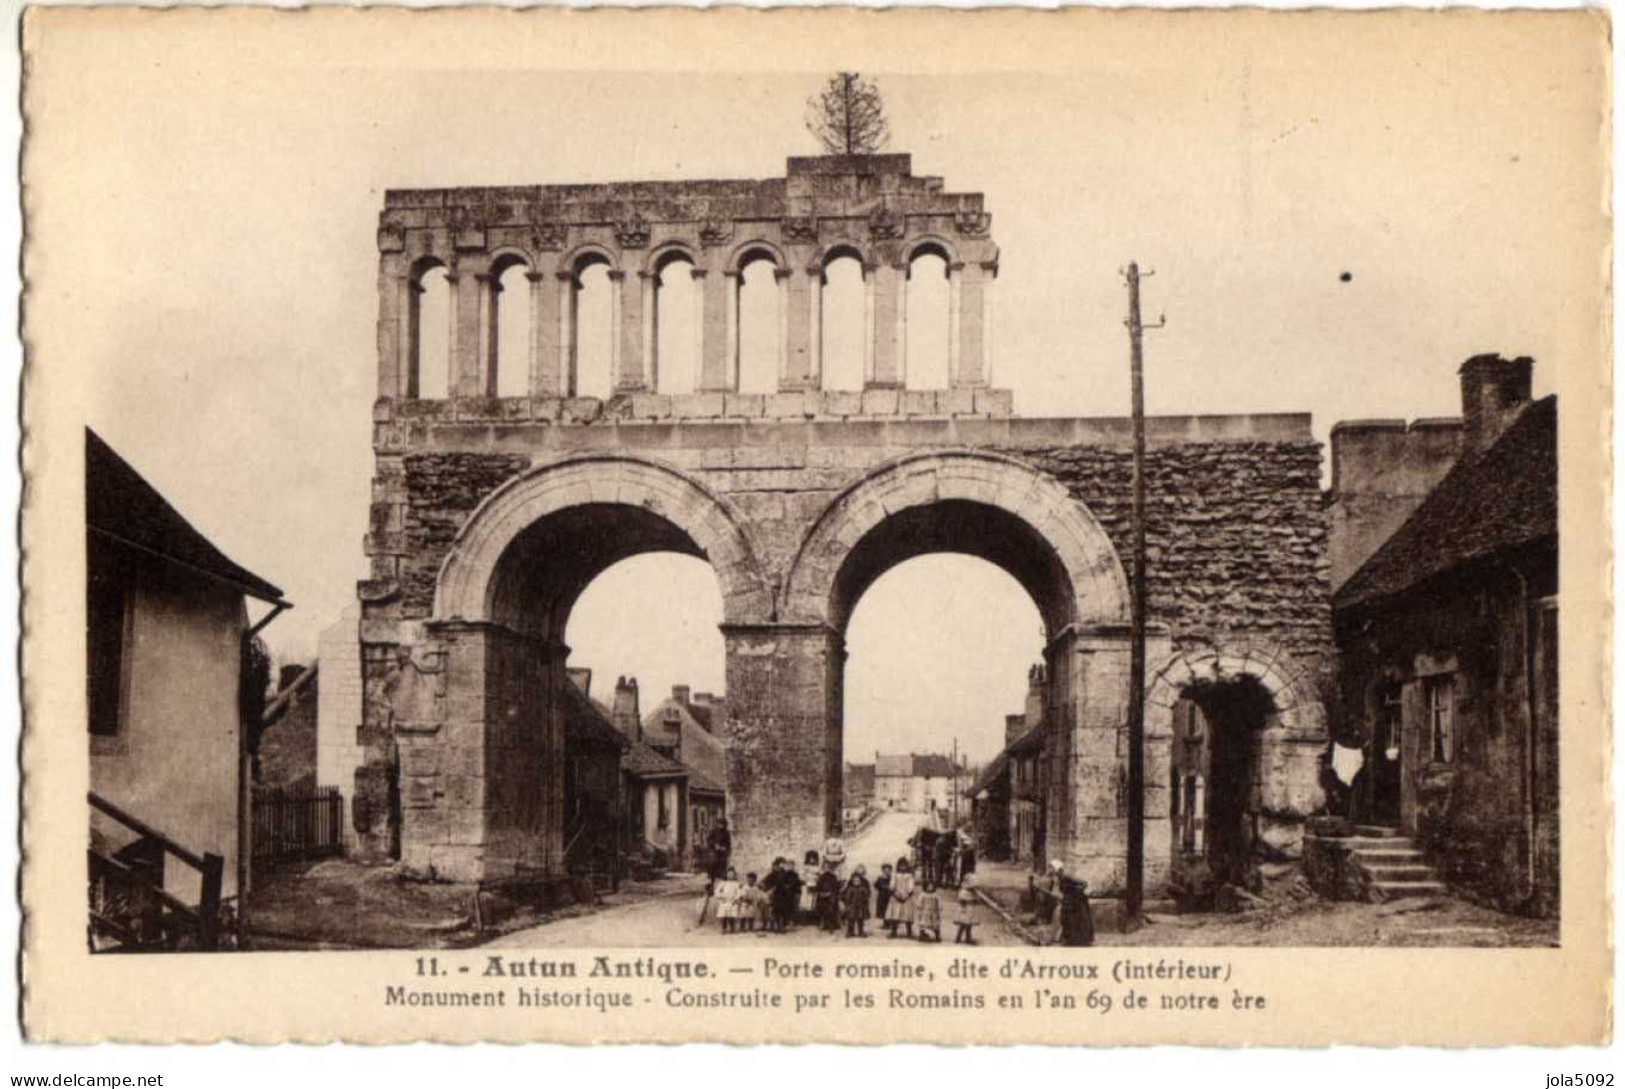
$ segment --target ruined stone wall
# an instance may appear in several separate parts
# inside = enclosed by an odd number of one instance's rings
[[[1307,663],[1326,659],[1332,648],[1325,549],[1328,531],[1319,499],[1320,449],[1313,441],[1290,442],[1198,442],[1148,449],[1146,468],[1148,617],[1168,626],[1176,652],[1265,640]],[[1101,522],[1126,566],[1131,556],[1132,452],[1108,447],[1093,446],[1055,449],[1010,449],[1061,481]]]

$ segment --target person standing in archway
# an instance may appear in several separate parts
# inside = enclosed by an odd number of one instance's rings
[[[957,883],[953,872],[956,842],[956,834],[949,832],[939,837],[934,847],[934,868],[928,879],[934,884],[940,887],[951,887]]]
[[[731,860],[732,838],[726,819],[719,818],[718,822],[710,831],[707,838],[707,847],[709,854],[708,874],[713,885],[727,873]]]

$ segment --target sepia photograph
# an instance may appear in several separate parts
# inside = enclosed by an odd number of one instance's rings
[[[34,985],[23,1016],[48,1038],[212,1038],[211,1020],[154,1033],[136,1013],[49,1008],[69,982],[247,972],[382,973],[348,1000],[387,1038],[575,1038],[564,1024],[392,1019],[515,1004],[612,1014],[611,981],[654,980],[669,1018],[755,1003],[728,990],[821,974],[884,983],[880,1021],[1007,1006],[956,979],[1046,980],[1054,1022],[921,1022],[910,1038],[969,1042],[990,1032],[1071,1042],[1092,1003],[1159,1003],[1127,1037],[1204,1041],[1200,1010],[1279,1010],[1295,962],[1346,954],[1393,967],[1471,947],[1572,1005],[1554,1040],[1605,1034],[1610,616],[1609,23],[1596,13],[292,12],[33,9],[24,20],[25,422],[25,876]],[[1372,1043],[1478,1041],[1470,1006],[1457,1027],[1374,1025]],[[811,1021],[741,1029],[768,1039],[856,1039],[807,1000]],[[735,1037],[675,1022],[595,1030],[634,1039]]]

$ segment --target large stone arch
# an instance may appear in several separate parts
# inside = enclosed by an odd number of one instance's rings
[[[671,524],[692,543],[694,551],[712,565],[721,588],[726,622],[743,623],[765,616],[768,598],[758,559],[741,517],[727,500],[679,469],[647,457],[618,453],[571,456],[543,464],[511,479],[485,499],[468,517],[442,564],[436,583],[434,615],[437,620],[478,622],[498,619],[498,570],[507,551],[522,532],[550,515],[588,504],[636,508]]]
[[[1057,481],[1028,464],[1001,454],[966,450],[922,453],[891,462],[841,492],[831,501],[806,535],[788,571],[781,601],[782,618],[795,621],[841,625],[840,603],[834,600],[837,575],[855,547],[883,522],[909,510],[955,501],[999,510],[1027,527],[1050,551],[1069,585],[1064,598],[1035,599],[1054,637],[1064,626],[1126,623],[1130,615],[1127,579],[1109,537],[1094,516]]]

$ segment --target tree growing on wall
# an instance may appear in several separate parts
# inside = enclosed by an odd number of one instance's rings
[[[827,82],[822,92],[807,99],[807,128],[829,154],[873,154],[885,148],[890,135],[882,98],[874,83],[861,77],[858,72],[839,72]]]

